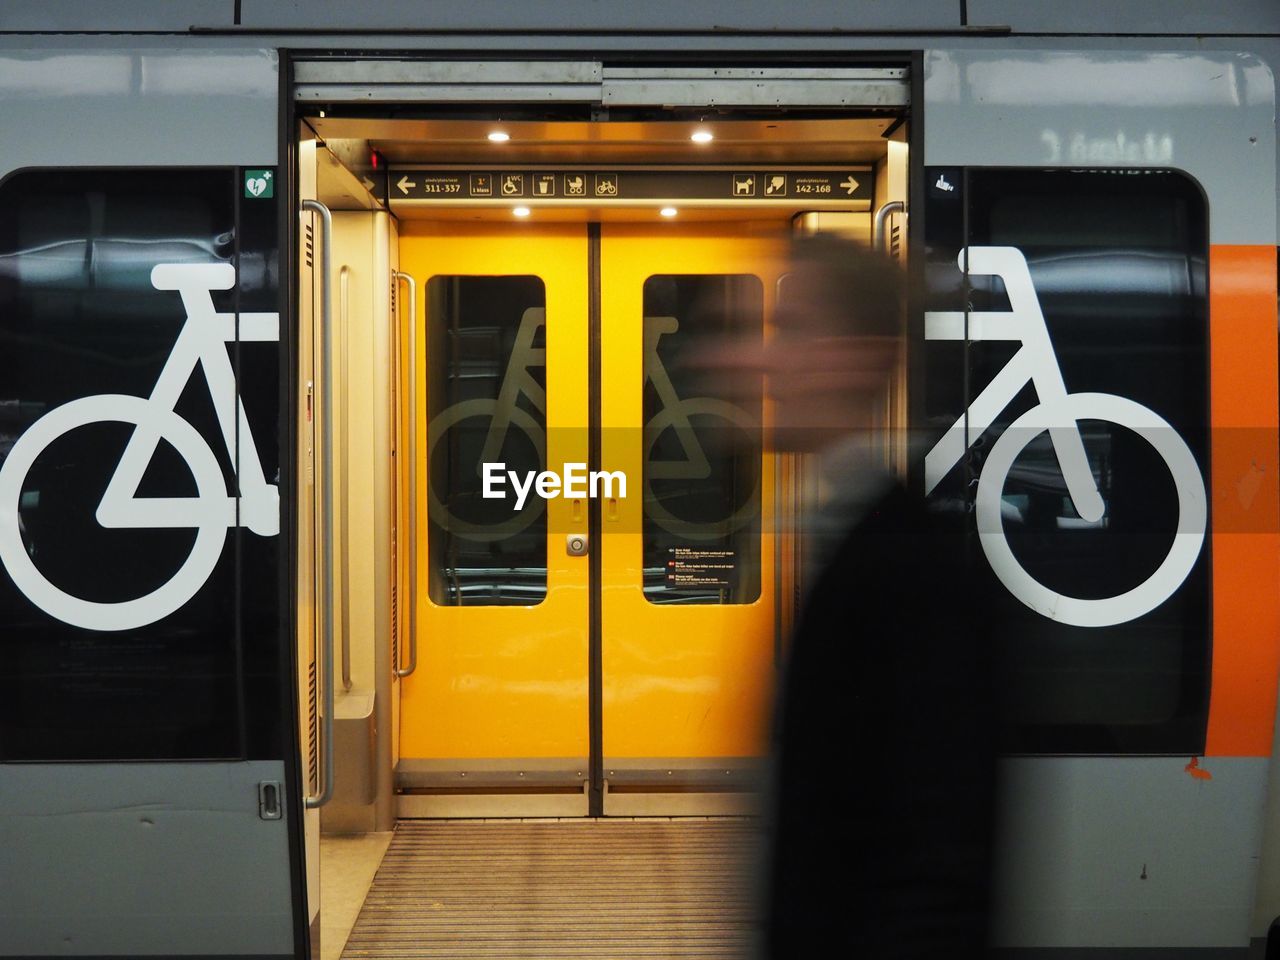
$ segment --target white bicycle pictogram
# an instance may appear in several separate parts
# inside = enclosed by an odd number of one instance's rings
[[[236,270],[228,263],[210,264],[159,264],[150,273],[153,288],[179,292],[187,316],[149,398],[113,393],[76,398],[44,415],[19,437],[0,468],[0,560],[17,586],[36,606],[65,623],[102,632],[132,629],[155,622],[179,609],[202,588],[221,556],[229,527],[242,526],[263,537],[279,533],[278,486],[266,482],[225,344],[237,341],[237,314],[216,312],[210,292],[234,287]],[[169,580],[145,596],[114,602],[89,601],[64,591],[43,576],[24,546],[19,525],[19,508],[24,481],[40,454],[61,436],[79,427],[105,422],[133,423],[134,429],[95,513],[98,524],[107,529],[195,529],[196,536],[189,555]],[[210,445],[193,426],[175,412],[175,406],[198,364],[202,367],[239,488],[239,499],[228,491],[223,472]],[[194,497],[140,497],[136,494],[161,439],[169,443],[187,464],[198,492]],[[239,313],[239,342],[276,342],[280,338],[278,313]]]
[[[1020,348],[925,457],[925,493],[930,493],[1029,381],[1035,388],[1039,403],[1015,419],[995,442],[985,460],[977,485],[976,518],[980,542],[995,575],[1016,598],[1042,615],[1074,626],[1095,627],[1114,625],[1140,617],[1168,599],[1187,577],[1201,552],[1207,520],[1207,506],[1202,474],[1190,449],[1169,423],[1145,406],[1111,393],[1068,393],[1024,255],[1015,247],[968,247],[957,257],[961,272],[1002,278],[1011,310],[968,312],[955,312],[926,312],[926,340],[1008,341],[1021,342]],[[1048,430],[1071,501],[1083,521],[1101,521],[1106,508],[1087,458],[1079,424],[1083,420],[1109,421],[1135,432],[1151,444],[1171,472],[1176,489],[1179,513],[1170,551],[1146,581],[1116,596],[1092,599],[1065,596],[1038,582],[1021,566],[1011,549],[1002,524],[1002,490],[1015,460],[1033,439]]]

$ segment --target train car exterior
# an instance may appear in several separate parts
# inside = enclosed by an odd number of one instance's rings
[[[1274,746],[1280,654],[1280,380],[1278,376],[1276,63],[1280,63],[1280,14],[1270,3],[1084,5],[1071,12],[998,0],[776,4],[473,3],[461,6],[205,0],[192,4],[126,3],[105,11],[59,1],[0,10],[0,673],[0,957],[309,957],[315,934],[319,811],[332,797],[334,735],[336,665],[334,632],[367,615],[371,634],[396,633],[369,654],[363,730],[392,730],[369,751],[369,823],[395,819],[394,764],[407,785],[438,784],[477,757],[523,757],[548,781],[546,815],[609,813],[605,761],[677,757],[696,784],[708,763],[759,751],[732,723],[699,741],[669,717],[691,708],[669,691],[688,679],[657,674],[646,636],[761,636],[737,668],[756,680],[705,706],[711,717],[759,708],[771,676],[785,545],[761,534],[754,602],[661,612],[622,580],[647,564],[641,548],[594,568],[541,558],[547,594],[471,609],[424,589],[407,614],[373,604],[320,615],[310,585],[344,576],[405,582],[411,550],[429,567],[443,506],[402,460],[367,482],[406,489],[425,514],[368,512],[368,565],[353,560],[364,529],[319,535],[332,508],[333,452],[357,438],[328,430],[356,367],[334,366],[327,324],[360,276],[340,278],[327,258],[366,230],[375,311],[446,310],[437,277],[539,276],[502,381],[546,391],[542,422],[511,421],[553,448],[551,463],[592,461],[571,430],[610,376],[664,390],[662,361],[617,351],[584,318],[640,316],[639,298],[592,306],[601,289],[642,289],[649,274],[761,275],[761,330],[782,277],[765,267],[787,234],[689,233],[662,243],[626,224],[540,226],[520,241],[495,225],[436,227],[408,196],[412,162],[343,212],[319,203],[326,114],[371,122],[423,115],[471,120],[517,116],[602,124],[626,115],[837,116],[902,117],[904,259],[920,278],[902,415],[927,443],[905,472],[936,503],[974,514],[976,551],[1008,601],[990,613],[1008,650],[1016,722],[1008,759],[997,946],[1013,955],[1250,956],[1280,916],[1280,772]],[[417,313],[378,343],[404,370],[364,356],[361,391],[424,398],[371,413],[367,434],[435,445],[429,424],[431,343],[409,346]],[[491,701],[465,684],[478,647],[415,646],[411,621],[437,639],[537,631],[579,644],[564,661],[516,660]],[[608,493],[590,530],[571,498],[549,502],[543,536],[608,538]],[[493,719],[515,689],[554,692],[536,730]],[[762,530],[779,514],[785,473],[764,453],[758,461]],[[638,391],[603,401],[604,423],[648,419]],[[865,731],[832,731],[832,764],[848,762]],[[540,329],[540,307],[583,317],[581,329]],[[553,379],[528,383],[536,351],[564,358]],[[602,652],[649,683],[613,683],[597,662]],[[412,532],[399,549],[377,538],[399,525]]]

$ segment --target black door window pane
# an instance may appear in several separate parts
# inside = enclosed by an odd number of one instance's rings
[[[137,419],[106,419],[109,407],[144,412],[189,317],[178,291],[158,288],[151,271],[158,265],[201,265],[234,280],[237,257],[235,172],[231,169],[30,171],[9,177],[0,188],[0,462],[18,491],[16,517],[10,512],[1,534],[21,541],[0,579],[0,656],[9,691],[0,704],[0,759],[8,761],[236,758],[244,756],[235,554],[225,525],[210,535],[212,571],[197,570],[195,595],[161,617],[126,628],[104,629],[85,616],[54,615],[33,601],[31,583],[19,584],[12,575],[24,556],[50,590],[114,610],[171,582],[197,542],[196,523],[108,528],[96,512],[129,444],[144,431]],[[200,471],[216,499],[226,504],[237,488],[210,391],[198,366],[182,389],[134,493],[145,509],[148,499],[201,497],[189,457],[193,448],[217,469]],[[33,426],[46,441],[22,469],[13,447]],[[75,400],[84,414],[59,431],[41,419]],[[235,316],[237,290],[210,289],[214,311]],[[170,441],[186,428],[198,435],[184,455]],[[278,702],[278,660],[271,659],[267,696]],[[264,388],[274,392],[276,349],[268,344],[271,378]],[[279,727],[270,708],[261,714],[264,727]],[[277,650],[274,623],[264,645]],[[270,429],[261,438],[268,448],[276,441]],[[236,346],[226,343],[229,364]]]
[[[1070,404],[1084,393],[1103,398],[1093,418],[1060,413],[1055,420],[1077,432],[1103,509],[1089,517],[1065,482],[1060,442],[1044,430],[1026,430],[999,493],[997,529],[1017,567],[1055,594],[1088,602],[1106,601],[1142,587],[1175,549],[1175,533],[1194,532],[1186,494],[1202,492],[1208,480],[1207,209],[1195,183],[1172,171],[972,170],[965,177],[965,243],[976,262],[984,250],[1010,248],[1030,280]],[[1136,603],[1133,617],[1088,626],[1038,610],[1018,598],[1006,579],[989,591],[997,606],[989,612],[1004,654],[1011,713],[1008,749],[1036,753],[1196,753],[1202,751],[1207,720],[1210,640],[1208,536],[1204,536],[1172,595],[1153,605]],[[935,309],[970,310],[967,318],[1013,310],[1014,296],[1003,280],[973,266],[961,289],[950,282],[961,276],[955,238],[940,238],[929,268]],[[973,504],[998,442],[1018,417],[1047,403],[1044,391],[1026,382],[938,487],[934,503]],[[1024,341],[969,336],[962,345],[929,343],[930,355],[964,363],[946,382],[963,387],[963,405],[970,409],[1026,345]],[[1136,405],[1168,423],[1146,434],[1123,421]],[[993,564],[975,536],[975,567],[989,573]],[[1175,475],[1170,450],[1184,452],[1191,467]]]

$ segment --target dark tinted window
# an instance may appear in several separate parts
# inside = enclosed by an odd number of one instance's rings
[[[7,691],[0,703],[0,760],[212,759],[281,755],[276,537],[236,527],[235,474],[219,420],[235,423],[235,393],[215,399],[195,354],[174,348],[192,330],[181,295],[151,273],[160,264],[213,279],[197,300],[210,307],[198,329],[215,331],[199,345],[238,377],[267,485],[277,482],[277,343],[240,344],[207,313],[222,312],[236,322],[237,310],[276,311],[274,201],[260,201],[239,233],[235,170],[31,172],[12,176],[0,188],[0,538],[5,539],[0,581],[0,651]],[[134,514],[124,521],[98,513],[112,480],[122,483],[125,452],[141,450],[139,480],[120,489]],[[247,593],[236,589],[244,564],[255,571]],[[166,602],[165,590],[187,585]]]
[[[540,278],[529,276],[435,276],[427,284],[428,547],[429,553],[428,588],[432,602],[443,605],[518,605],[538,603],[545,597],[547,576],[546,501],[532,489],[520,508],[510,480],[504,476],[501,498],[484,497],[483,464],[505,464],[500,473],[515,472],[520,479],[546,469],[546,423],[545,288]]]
[[[1018,570],[1062,600],[1041,604],[1008,573],[990,592],[997,598],[989,616],[1004,649],[1012,720],[1008,747],[1018,752],[1197,753],[1203,749],[1207,704],[1209,649],[1208,540],[1191,504],[1208,479],[1207,210],[1197,185],[1178,173],[1162,171],[971,170],[944,174],[964,193],[963,200],[930,188],[929,269],[934,310],[972,309],[970,324],[981,313],[1014,311],[1016,301],[1039,305],[1052,356],[1028,341],[987,339],[927,344],[926,411],[933,438],[991,389],[1003,401],[992,424],[934,490],[939,508],[971,510],[1001,469],[1002,451],[1017,451],[998,493],[999,522],[976,520],[975,565],[980,570]],[[1064,479],[1064,447],[1081,443],[1102,509],[1099,517],[1080,507]],[[1013,282],[978,269],[985,249],[1030,281],[1034,296],[1024,301]],[[1032,359],[1041,379],[1034,388],[1021,377],[1007,403],[996,376]],[[1167,566],[1171,593],[1141,598],[1168,558],[1180,556],[1185,543],[1187,563]],[[1066,391],[1065,410],[1050,411],[1057,372]],[[967,242],[972,260],[967,286],[956,256]],[[1039,322],[1019,312],[1019,336],[1029,336]],[[1048,418],[1062,428],[1059,437],[1032,423]],[[991,548],[1008,543],[1004,567]],[[1024,413],[1024,427],[1010,427]]]
[[[654,603],[751,603],[760,596],[762,378],[713,376],[696,361],[724,343],[763,338],[763,287],[758,277],[742,275],[660,275],[647,278],[643,292],[644,328],[644,487],[643,516],[644,594]]]

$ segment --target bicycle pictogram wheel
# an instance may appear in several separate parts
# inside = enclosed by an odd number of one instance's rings
[[[439,525],[450,532],[474,541],[485,542],[499,541],[518,534],[533,524],[545,510],[545,502],[541,497],[531,496],[525,507],[509,519],[495,524],[475,522],[458,517],[449,510],[439,496],[428,473],[427,490],[429,516]],[[453,404],[434,418],[428,428],[427,458],[428,470],[435,459],[437,446],[450,429],[468,420],[479,419],[490,425],[499,411],[499,400],[491,398],[478,398]],[[536,454],[538,465],[546,464],[546,436],[542,428],[528,412],[516,405],[509,409],[510,426],[527,437]],[[478,474],[482,464],[476,463]]]
[[[1053,405],[1041,403],[1021,415],[997,439],[984,465],[977,487],[976,514],[980,541],[994,573],[1011,593],[1030,608],[1049,618],[1075,626],[1102,627],[1127,622],[1153,610],[1173,594],[1189,574],[1201,552],[1207,521],[1207,503],[1199,468],[1190,449],[1173,428],[1154,411],[1122,396],[1098,393],[1072,393]],[[1156,570],[1141,584],[1115,597],[1089,599],[1066,596],[1040,583],[1025,570],[1014,555],[1004,531],[1001,509],[1003,488],[1015,460],[1035,437],[1053,427],[1085,420],[1104,421],[1120,425],[1140,435],[1155,449],[1171,472],[1176,489],[1179,511],[1171,549]]]
[[[211,447],[186,420],[146,399],[128,395],[96,395],[73,400],[45,414],[19,437],[0,469],[0,560],[19,589],[38,607],[53,617],[74,626],[101,631],[133,630],[177,611],[199,591],[216,565],[224,547],[227,528],[235,524],[234,501],[229,500],[222,473]],[[171,445],[188,466],[197,488],[197,496],[184,499],[183,521],[118,522],[106,516],[101,504],[96,515],[101,526],[114,528],[175,527],[197,530],[189,555],[170,579],[145,596],[118,602],[96,602],[74,596],[52,583],[39,569],[26,550],[18,524],[21,495],[28,474],[42,452],[63,435],[79,427],[108,422],[132,424],[136,430],[129,443],[139,442],[138,431],[146,431]],[[146,498],[133,501],[145,512]]]

